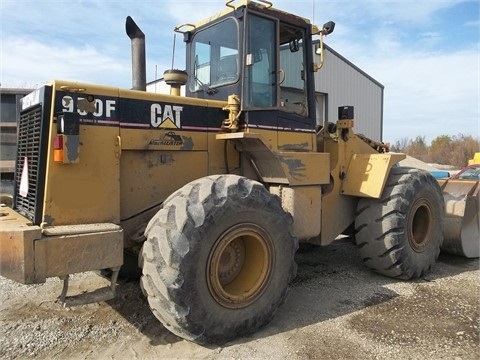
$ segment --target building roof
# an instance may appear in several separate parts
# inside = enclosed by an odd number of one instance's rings
[[[0,94],[27,94],[33,91],[35,89],[27,88],[4,88],[0,87]]]

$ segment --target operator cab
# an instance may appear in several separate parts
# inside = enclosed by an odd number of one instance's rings
[[[312,44],[312,26],[309,21],[300,17],[272,8],[271,3],[262,1],[261,3],[247,1],[237,7],[227,4],[231,9],[196,26],[190,25],[190,29],[184,32],[184,39],[187,44],[187,70],[189,77],[186,89],[186,96],[205,99],[226,100],[229,95],[234,94],[240,95],[242,116],[240,126],[244,128],[273,128],[297,131],[315,131],[315,112],[314,71]]]

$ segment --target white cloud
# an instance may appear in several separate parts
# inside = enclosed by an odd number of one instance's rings
[[[466,26],[480,28],[480,19],[479,20],[471,21],[466,22],[464,25]],[[480,13],[479,16],[480,17]]]
[[[196,1],[194,2],[186,0],[180,0],[176,1],[169,1],[165,4],[165,8],[171,18],[175,21],[176,25],[180,25],[184,23],[192,23],[194,24],[217,13],[225,8],[223,2],[213,1]]]
[[[3,52],[9,55],[2,57],[2,66],[1,81],[3,87],[20,87],[25,84],[29,87],[42,84],[54,79],[64,79],[87,82],[94,82],[100,78],[116,79],[117,85],[120,85],[118,81],[119,74],[125,74],[130,68],[123,65],[113,58],[104,56],[91,46],[87,45],[80,47],[51,45],[33,40],[21,38],[7,38],[2,40]]]
[[[365,9],[365,11],[373,15],[378,18],[384,18],[396,22],[419,23],[431,20],[432,16],[440,10],[449,8],[464,1],[462,0],[438,0],[432,1],[404,0],[398,1],[400,0],[364,0],[358,3]]]
[[[430,54],[412,53],[403,56],[387,57],[375,61],[364,66],[367,72],[375,72],[385,86],[384,138],[391,141],[404,137],[414,138],[418,135],[426,136],[427,142],[440,135],[456,135],[460,133],[479,137],[480,114],[479,109],[479,80],[480,72],[477,51],[463,51],[455,53]]]

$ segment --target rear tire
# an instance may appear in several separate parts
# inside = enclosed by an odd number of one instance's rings
[[[443,239],[443,223],[444,212],[442,192],[435,178],[425,171],[409,168],[395,167],[391,170],[381,198],[377,199],[362,198],[358,203],[355,223],[356,233],[356,242],[364,262],[368,267],[377,272],[390,277],[404,279],[418,278],[424,276],[434,264],[438,257]]]
[[[140,255],[143,272],[141,285],[153,312],[166,328],[180,337],[200,343],[223,343],[236,337],[254,332],[271,320],[278,308],[285,301],[288,285],[297,271],[294,256],[299,244],[292,234],[292,217],[282,209],[279,198],[269,193],[261,183],[233,175],[222,175],[203,178],[186,185],[168,198],[161,209],[149,222],[145,234],[147,238]]]

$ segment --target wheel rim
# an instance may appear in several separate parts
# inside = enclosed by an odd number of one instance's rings
[[[209,256],[207,275],[209,290],[216,301],[223,306],[229,308],[240,308],[248,306],[259,298],[264,291],[269,281],[273,262],[273,244],[267,233],[260,227],[254,224],[239,224],[226,231],[217,241]]]
[[[409,231],[408,232],[408,239],[411,246],[414,251],[419,252],[424,251],[430,239],[432,228],[432,216],[430,208],[430,204],[425,200],[418,200],[414,205],[409,215],[408,224]]]

